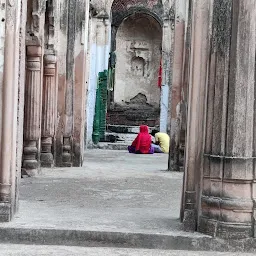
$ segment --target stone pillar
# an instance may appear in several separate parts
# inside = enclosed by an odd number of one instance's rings
[[[188,121],[187,128],[185,169],[184,188],[185,193],[184,198],[184,220],[183,218],[184,229],[188,231],[195,231],[198,216],[197,213],[200,191],[201,175],[201,171],[203,159],[204,131],[205,113],[204,106],[206,93],[207,71],[209,48],[208,38],[209,36],[209,23],[211,7],[211,2],[203,0],[194,0],[192,7],[192,21],[191,56],[189,82],[188,111]]]
[[[74,128],[73,130],[74,124],[74,77],[75,57],[74,59],[75,53],[75,48],[76,26],[76,13],[77,1],[73,0],[68,0],[68,26],[67,41],[67,45],[66,64],[67,62],[66,71],[66,81],[65,104],[65,131],[63,137],[63,146],[62,151],[63,149],[62,160],[62,165],[66,167],[71,167],[73,162],[73,136]]]
[[[182,125],[182,120],[184,105],[182,94],[185,94],[182,92],[183,86],[184,64],[185,36],[185,32],[186,7],[184,0],[180,0],[176,2],[176,13],[177,11],[175,26],[174,54],[173,69],[172,94],[171,105],[171,122],[170,141],[170,145],[169,170],[174,171],[180,171],[182,158],[181,155],[180,140]]]
[[[14,168],[16,173],[16,177],[15,196],[16,201],[15,203],[15,207],[14,211],[17,212],[19,207],[20,182],[21,178],[22,157],[23,155],[23,134],[24,112],[24,103],[25,79],[26,53],[25,40],[26,36],[27,8],[27,0],[21,0],[19,8],[20,10],[20,19],[19,30],[15,32],[17,33],[16,40],[16,54],[15,52],[16,58],[15,62],[19,68],[19,72],[17,72],[16,77],[18,84],[17,92],[18,96],[17,120],[17,127],[16,150],[17,154],[16,159],[16,166],[12,168]]]
[[[43,90],[42,113],[41,148],[41,165],[44,167],[52,167],[54,163],[53,148],[54,136],[55,132],[56,110],[56,56],[48,54],[44,56],[44,67]]]
[[[167,9],[163,19],[163,27],[162,50],[162,84],[161,89],[160,112],[160,131],[165,133],[170,130],[170,122],[168,121],[171,107],[172,91],[171,89],[172,85],[172,74],[173,76],[172,69],[173,63],[174,45],[175,23],[174,25],[175,19],[175,1],[172,0],[170,3],[170,8]]]
[[[76,23],[75,52],[74,59],[75,57],[74,70],[74,119],[73,142],[73,166],[78,167],[82,165],[84,158],[84,150],[85,146],[84,144],[85,140],[84,138],[85,134],[86,114],[86,103],[87,95],[86,91],[87,87],[87,72],[88,70],[86,65],[87,61],[87,52],[88,30],[89,2],[87,1],[82,1],[76,5],[77,11],[77,16]]]
[[[9,221],[11,218],[11,204],[12,196],[11,192],[12,186],[16,186],[12,182],[12,152],[14,147],[13,142],[13,129],[14,121],[12,117],[14,109],[13,90],[14,92],[13,68],[14,38],[13,27],[10,28],[11,32],[6,29],[5,42],[4,72],[3,82],[4,81],[2,92],[2,129],[1,134],[2,138],[1,145],[1,154],[0,177],[0,221]]]
[[[201,199],[201,213],[199,227],[201,232],[227,239],[232,238],[239,239],[252,237],[254,230],[254,219],[253,180],[255,180],[255,149],[253,144],[255,124],[255,68],[256,4],[254,0],[227,1],[217,0],[214,4],[212,49],[208,99],[207,127],[204,168],[203,187]]]
[[[1,39],[0,40],[0,99],[0,154],[0,221],[10,221],[15,213],[16,207],[16,191],[19,186],[19,182],[18,177],[20,173],[19,163],[16,166],[16,160],[19,160],[17,156],[21,155],[20,148],[18,144],[19,140],[18,135],[23,133],[20,124],[20,118],[18,115],[18,109],[23,109],[23,101],[18,95],[18,91],[22,91],[22,89],[19,85],[19,78],[22,82],[22,74],[20,74],[20,58],[22,58],[22,53],[20,56],[20,48],[22,48],[22,39],[24,35],[20,29],[21,22],[20,19],[22,1],[7,1],[2,3],[0,13],[2,18],[0,28]]]
[[[27,46],[27,54],[26,75],[25,98],[24,123],[24,139],[23,162],[23,167],[29,175],[34,175],[38,172],[39,162],[38,153],[39,155],[39,141],[41,136],[40,125],[41,101],[41,64],[42,50],[41,46]]]

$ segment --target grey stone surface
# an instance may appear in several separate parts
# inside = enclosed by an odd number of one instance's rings
[[[87,248],[79,247],[57,246],[39,246],[33,245],[1,244],[0,255],[7,256],[42,256],[46,255],[73,256],[79,256],[83,255],[94,256],[100,256],[104,255],[115,256],[232,256],[250,256],[255,254],[237,253],[228,253],[206,252],[176,251],[154,250],[133,249],[119,248]]]
[[[131,143],[126,141],[125,142],[119,141],[114,143],[106,142],[100,142],[97,144],[92,144],[88,145],[88,149],[95,149],[112,150],[121,150],[119,151],[124,150],[122,151],[127,150],[128,146],[132,144]]]
[[[122,151],[91,150],[86,152],[85,163],[82,168],[56,169],[43,169],[43,173],[40,177],[23,179],[21,185],[21,197],[19,213],[12,223],[2,224],[6,227],[32,227],[76,229],[115,231],[150,232],[166,233],[180,229],[179,216],[180,197],[182,182],[182,174],[166,172],[168,156],[163,154],[153,155],[135,155]]]
[[[64,245],[90,247],[94,246],[101,247],[114,247],[158,249],[205,250],[228,251],[242,251],[255,250],[256,244],[254,240],[238,241],[225,241],[216,239],[197,233],[188,233],[181,230],[181,225],[179,221],[179,213],[182,183],[182,173],[166,172],[168,155],[163,154],[147,155],[133,155],[123,151],[90,150],[86,152],[85,163],[82,168],[52,169],[43,169],[41,176],[22,179],[21,190],[20,212],[12,222],[0,224],[0,242],[23,243],[47,245]]]

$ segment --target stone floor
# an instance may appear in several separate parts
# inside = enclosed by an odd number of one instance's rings
[[[21,187],[20,210],[13,222],[1,225],[1,227],[30,228],[57,228],[91,230],[112,231],[153,232],[166,234],[180,229],[180,224],[178,220],[182,185],[182,173],[174,173],[166,172],[168,156],[164,154],[146,155],[133,155],[123,151],[89,150],[85,156],[85,163],[82,168],[56,169],[44,169],[42,176],[35,178],[28,178],[22,179]]]
[[[109,256],[251,256],[256,254],[236,253],[225,253],[209,252],[201,251],[203,252],[180,251],[175,251],[153,250],[134,249],[116,248],[88,248],[76,247],[54,246],[46,246],[24,245],[20,245],[0,244],[0,256],[43,256],[47,255],[70,256],[82,256],[80,255],[89,256],[100,256],[104,255]]]
[[[226,241],[217,239],[197,233],[189,233],[182,231],[179,219],[179,214],[183,173],[166,172],[168,156],[164,154],[146,155],[135,155],[129,154],[125,151],[95,150],[87,150],[85,157],[85,165],[80,168],[70,168],[44,169],[40,177],[22,179],[20,191],[20,209],[13,222],[0,224],[0,242],[4,243],[0,247],[0,255],[111,255],[195,255],[244,255],[233,253],[221,254],[217,253],[191,252],[192,251],[256,251],[253,241]],[[181,252],[176,251],[138,250],[143,249],[154,249],[185,250]],[[77,247],[62,247],[64,246],[79,246]],[[8,250],[14,254],[8,254]],[[5,246],[6,243],[13,243]],[[189,254],[186,250],[190,250]]]

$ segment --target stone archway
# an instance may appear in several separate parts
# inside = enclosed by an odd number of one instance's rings
[[[115,52],[116,60],[113,90],[109,92],[108,119],[108,124],[118,123],[124,125],[138,125],[144,123],[153,126],[159,126],[160,112],[160,95],[161,91],[158,85],[158,81],[162,44],[162,29],[164,12],[162,1],[158,0],[150,1],[145,1],[137,0],[128,3],[127,1],[109,1],[106,8],[111,3],[112,33],[111,52]],[[143,31],[143,23],[147,29]],[[124,61],[125,65],[120,64]]]
[[[145,123],[151,126],[159,125],[160,90],[158,83],[159,67],[161,56],[162,32],[162,28],[158,21],[150,15],[143,13],[137,13],[126,18],[119,27],[116,36],[116,68],[113,104],[118,108],[119,117],[110,110],[110,124],[117,122],[121,125],[138,125],[141,123]],[[120,111],[122,112],[120,116]]]

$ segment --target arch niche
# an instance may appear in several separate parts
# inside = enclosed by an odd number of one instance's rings
[[[114,102],[120,104],[128,103],[139,95],[144,95],[147,100],[147,103],[159,109],[160,97],[160,91],[157,85],[159,70],[159,65],[161,57],[162,31],[161,25],[150,15],[143,13],[137,13],[127,17],[118,28],[116,39],[116,70],[115,79]]]
[[[109,95],[109,106],[108,110],[109,116],[109,124],[136,125],[143,123],[153,126],[159,125],[160,105],[160,90],[158,86],[158,79],[161,55],[162,37],[162,26],[163,8],[161,0],[148,1],[136,0],[128,3],[124,0],[120,1],[114,1],[111,9],[112,27],[111,52],[115,52],[115,64],[114,85],[113,90]],[[122,114],[123,119],[117,116],[117,112]],[[119,109],[115,112],[115,108]]]

